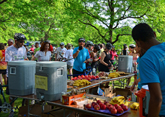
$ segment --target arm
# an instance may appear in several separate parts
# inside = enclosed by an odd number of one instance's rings
[[[32,61],[35,61],[38,57],[38,55],[39,51],[38,50],[32,59]]]
[[[158,117],[161,107],[162,101],[162,95],[160,87],[160,83],[149,83],[148,85],[149,87],[150,95],[149,110],[148,117]]]
[[[106,66],[108,66],[108,64],[104,62],[104,60],[105,56],[106,56],[104,52],[102,52],[101,55],[100,63],[101,63]]]
[[[76,53],[73,54],[73,58],[75,59],[78,55],[80,51],[81,50],[77,50]]]

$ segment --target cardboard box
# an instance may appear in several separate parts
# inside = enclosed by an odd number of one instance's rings
[[[126,97],[127,97],[132,94],[130,90],[128,89],[115,88],[114,91],[115,94],[116,92],[116,96],[119,95]]]
[[[82,93],[77,95],[71,96],[62,96],[62,100],[63,104],[67,105],[71,105],[74,101],[81,99],[86,93]]]
[[[29,106],[30,112],[30,114],[33,114],[41,116],[42,114],[42,106],[38,104],[33,104],[35,105],[31,105]],[[18,112],[19,117],[27,117],[28,110],[28,106],[23,106],[19,108],[19,114]],[[47,105],[45,105],[44,108],[44,112],[47,112],[52,110],[51,106],[52,107],[53,106]],[[29,116],[32,117],[34,116]]]

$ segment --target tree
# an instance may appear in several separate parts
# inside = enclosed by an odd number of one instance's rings
[[[111,42],[112,44],[118,41],[119,37],[125,35],[130,35],[130,33],[125,33],[121,32],[118,34],[116,36],[115,40],[112,39],[114,39],[113,34],[114,31],[124,27],[127,26],[131,25],[130,23],[137,20],[138,19],[143,19],[152,12],[152,8],[155,7],[154,1],[152,0],[144,0],[146,1],[140,0],[77,0],[65,0],[65,7],[72,12],[72,16],[73,15],[83,24],[88,25],[94,28],[103,39],[107,42]],[[106,31],[107,32],[101,32],[101,30],[96,27],[96,24],[98,24],[104,27]]]

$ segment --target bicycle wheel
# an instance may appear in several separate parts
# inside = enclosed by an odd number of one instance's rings
[[[0,106],[2,106],[2,100],[0,98]],[[1,107],[0,109],[0,114],[1,112]]]

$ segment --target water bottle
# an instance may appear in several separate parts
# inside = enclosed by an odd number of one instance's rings
[[[134,102],[136,102],[136,95],[135,97],[134,93],[132,93],[132,98],[130,99]]]

